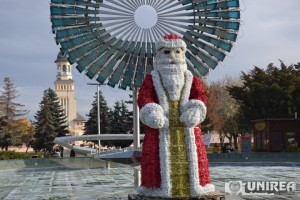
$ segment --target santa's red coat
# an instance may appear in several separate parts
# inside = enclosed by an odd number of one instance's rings
[[[144,132],[145,130],[145,135],[143,143],[142,159],[141,164],[141,169],[142,181],[141,186],[152,188],[161,188],[161,180],[159,150],[159,130],[151,128],[145,125]],[[210,183],[210,179],[208,167],[208,163],[207,156],[201,133],[200,125],[194,129],[195,140],[197,151],[198,163],[199,179],[200,185],[203,186]],[[142,109],[146,104],[151,103],[155,103],[159,104],[159,102],[155,89],[151,75],[147,75],[139,92],[138,103],[140,109]],[[206,104],[206,98],[205,93],[203,87],[199,78],[193,76],[192,86],[190,92],[189,100],[196,99],[194,100],[199,100]]]

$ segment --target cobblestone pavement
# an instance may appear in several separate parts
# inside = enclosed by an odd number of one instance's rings
[[[50,200],[62,199],[79,200],[88,200],[127,199],[127,194],[134,193],[133,180],[133,169],[129,167],[120,167],[122,168],[100,169],[82,169],[78,170],[44,169],[34,170],[30,169],[8,170],[0,170],[0,199],[7,200],[41,200],[45,199]],[[295,195],[287,197],[286,196],[256,197],[252,196],[246,198],[242,196],[243,199],[271,199],[275,200],[280,199],[300,199],[300,194],[299,189],[300,179],[299,166],[275,166],[271,165],[265,166],[260,166],[243,164],[242,166],[216,165],[210,167],[212,183],[216,185],[216,191],[224,192],[225,180],[274,180],[281,181],[290,180],[297,181],[297,187],[298,191]],[[229,200],[234,198],[228,197]]]
[[[106,169],[100,168],[102,169],[96,169],[66,170],[40,170],[36,171],[30,170],[4,170],[0,171],[0,199],[7,200],[9,199],[14,200],[49,200],[63,199],[66,200],[76,200],[119,199],[123,199],[130,193],[134,193],[133,180],[133,170],[130,168]]]

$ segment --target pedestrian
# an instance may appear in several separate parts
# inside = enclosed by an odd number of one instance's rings
[[[70,152],[70,157],[75,157],[75,151],[72,149]]]
[[[63,154],[64,150],[63,146],[59,146],[60,154],[61,157],[63,157]]]

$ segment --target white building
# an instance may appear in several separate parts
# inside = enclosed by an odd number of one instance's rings
[[[57,57],[56,61],[55,62],[57,66],[57,74],[56,79],[54,83],[55,87],[55,91],[58,96],[61,105],[66,115],[70,133],[72,136],[76,136],[83,135],[84,131],[85,120],[81,115],[77,113],[77,102],[75,96],[75,86],[74,81],[72,77],[72,65],[68,62],[67,57],[68,56],[61,53],[63,52],[60,52]]]

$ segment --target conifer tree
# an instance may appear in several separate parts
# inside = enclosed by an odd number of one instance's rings
[[[251,120],[270,118],[293,118],[295,113],[295,112],[300,113],[300,73],[299,64],[287,66],[280,60],[281,66],[277,67],[272,63],[269,64],[266,69],[255,67],[248,73],[243,72],[240,78],[243,81],[243,85],[228,87],[229,94],[240,104],[239,120],[239,124],[247,125],[248,129],[251,130]]]
[[[18,97],[16,88],[13,83],[11,79],[9,77],[5,77],[4,80],[4,84],[3,91],[0,92],[0,116],[1,116],[9,123],[16,119],[18,117],[20,117],[25,115],[29,112],[26,110],[19,109],[25,106],[24,105],[19,103],[15,102],[15,99]]]
[[[132,113],[130,112],[129,111],[124,101],[116,101],[115,104],[114,108],[111,113],[111,128],[110,132],[114,134],[132,134],[132,130],[133,126],[132,121]],[[133,141],[129,141],[115,140],[116,141],[111,141],[111,145],[114,146],[124,148],[124,147],[128,147],[132,142]]]
[[[54,140],[56,136],[55,128],[54,123],[55,125],[53,114],[51,110],[51,102],[45,91],[44,95],[42,100],[40,104],[40,110],[36,112],[34,125],[36,126],[34,136],[35,139],[34,144],[34,150],[37,151],[43,150],[46,152],[51,152],[52,149],[54,145]]]
[[[3,151],[4,148],[7,152],[8,151],[8,147],[12,145],[13,144],[13,140],[12,139],[11,134],[9,134],[7,128],[6,123],[5,121],[0,119],[0,146]]]
[[[125,103],[129,105],[133,109],[133,95],[129,94],[129,100],[125,101]],[[140,130],[140,134],[144,134],[144,124],[142,123],[139,124]],[[129,116],[131,119],[130,119],[132,123],[132,127],[133,125],[133,111],[134,110],[128,112]]]
[[[18,92],[12,81],[9,77],[5,77],[4,80],[4,84],[3,91],[0,91],[0,142],[0,146],[5,149],[8,150],[8,146],[15,145],[16,141],[17,143],[18,131],[16,130],[15,121],[20,117],[26,115],[29,111],[21,109],[25,105],[18,103],[15,101],[18,96],[17,94]]]
[[[66,136],[69,132],[67,128],[68,128],[66,115],[65,115],[63,110],[59,102],[59,99],[55,91],[50,88],[45,91],[45,93],[50,101],[51,106],[50,104],[52,115],[54,120],[54,124],[56,135],[56,137],[59,137]]]
[[[85,135],[89,135],[98,134],[98,124],[97,105],[97,93],[95,93],[94,100],[92,104],[92,108],[87,116],[89,118],[88,119],[85,125]],[[100,90],[99,92],[100,114],[100,133],[107,134],[109,131],[109,127],[110,123],[109,118],[109,108],[105,99],[102,92]],[[105,141],[101,141],[101,145],[107,145],[107,142]],[[92,141],[95,143],[97,143],[97,141]]]

